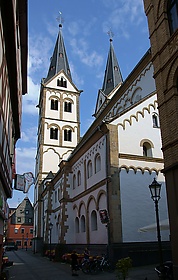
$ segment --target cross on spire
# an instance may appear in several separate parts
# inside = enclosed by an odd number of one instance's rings
[[[106,33],[108,34],[110,38],[110,41],[111,43],[113,36],[114,38],[114,34],[111,29]]]
[[[56,18],[59,23],[59,27],[62,28],[62,24],[64,21],[62,17],[62,12],[59,11],[59,16]]]

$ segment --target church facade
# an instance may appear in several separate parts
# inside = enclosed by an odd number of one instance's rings
[[[47,78],[42,80],[39,104],[39,121],[36,166],[36,177],[34,211],[35,239],[48,244],[51,236],[52,244],[57,244],[109,245],[140,242],[153,242],[158,240],[156,232],[139,233],[139,229],[155,222],[154,204],[150,196],[149,186],[154,178],[162,185],[161,196],[159,203],[160,219],[164,220],[168,218],[164,175],[160,172],[164,168],[163,159],[156,88],[153,76],[154,71],[151,59],[151,50],[149,49],[136,66],[128,77],[123,81],[119,65],[114,51],[112,39],[110,39],[110,45],[102,89],[99,89],[95,112],[95,120],[80,140],[79,101],[81,91],[77,89],[72,80],[61,30],[62,26],[60,23],[60,28]],[[169,241],[169,229],[162,233],[162,240]]]

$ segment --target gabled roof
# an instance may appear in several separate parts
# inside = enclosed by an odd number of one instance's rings
[[[71,74],[68,61],[66,52],[63,38],[62,33],[62,24],[59,24],[59,31],[53,54],[50,65],[49,69],[48,74],[45,80],[45,83],[57,74],[60,70],[64,70],[64,71],[70,78],[72,80]]]

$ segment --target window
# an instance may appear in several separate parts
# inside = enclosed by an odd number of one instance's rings
[[[28,221],[30,223],[32,223],[32,218],[29,218]]]
[[[29,210],[27,210],[26,209],[25,214],[29,214]]]
[[[51,110],[58,110],[58,100],[52,99],[51,100]]]
[[[153,123],[153,127],[156,128],[160,127],[159,126],[159,123],[158,116],[155,112],[152,116]]]
[[[152,149],[150,143],[146,142],[144,142],[143,145],[143,156],[148,157],[152,157]]]
[[[55,204],[57,201],[57,190],[55,190]]]
[[[81,232],[85,232],[86,231],[85,226],[85,218],[83,214],[81,217]]]
[[[72,131],[68,129],[65,129],[64,132],[64,141],[72,141]]]
[[[168,15],[169,26],[170,30],[170,34],[173,34],[175,32],[178,27],[178,0],[169,0],[168,3],[167,11]]]
[[[18,228],[15,228],[14,231],[15,234],[19,233],[18,232]]]
[[[21,228],[21,233],[24,233],[25,231],[25,229],[23,228]]]
[[[21,217],[17,217],[17,222],[21,222]]]
[[[95,173],[99,172],[101,169],[101,158],[99,154],[97,154],[95,158]]]
[[[67,86],[67,82],[65,78],[64,77],[60,77],[62,78],[57,79],[57,86],[64,87],[66,88]]]
[[[73,180],[73,189],[77,188],[76,187],[76,175],[74,173]]]
[[[78,171],[77,176],[77,183],[79,187],[81,184],[81,173],[82,172]]]
[[[66,112],[70,112],[71,114],[72,110],[72,103],[70,102],[65,101],[64,104],[64,111]]]
[[[17,246],[21,247],[21,241],[19,240],[17,240],[16,243]]]
[[[30,234],[33,234],[33,228],[30,228]]]
[[[58,129],[56,128],[50,128],[50,139],[53,139],[58,140]]]
[[[88,163],[87,168],[87,173],[89,179],[92,175],[92,164],[91,159]]]
[[[79,221],[78,217],[76,217],[75,222],[75,232],[78,233],[79,233]]]
[[[97,215],[95,210],[93,210],[91,214],[91,229],[92,231],[96,231],[97,229]]]

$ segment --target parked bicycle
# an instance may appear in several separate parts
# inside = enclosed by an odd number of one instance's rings
[[[93,258],[91,261],[91,259],[88,261],[84,260],[81,265],[81,268],[84,273],[89,274],[96,274],[102,271],[112,272],[113,270],[113,268],[106,255],[101,256],[103,257],[97,258]]]

